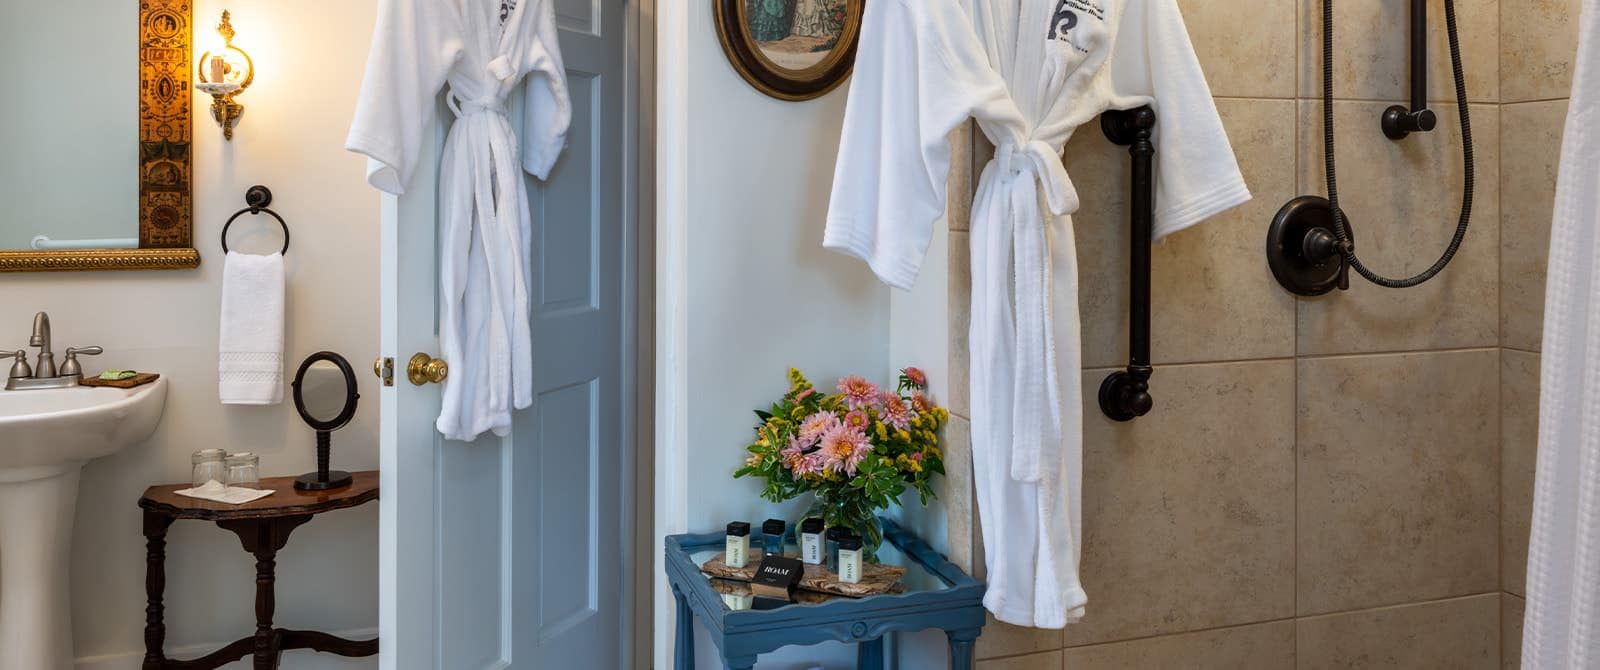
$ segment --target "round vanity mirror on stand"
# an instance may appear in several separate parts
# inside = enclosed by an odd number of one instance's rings
[[[296,490],[326,490],[349,485],[353,479],[349,472],[329,470],[332,432],[345,426],[355,414],[359,397],[356,379],[352,368],[346,359],[333,352],[323,351],[310,356],[300,366],[292,384],[294,402],[301,417],[317,433],[317,472],[304,474],[296,479],[294,486]]]

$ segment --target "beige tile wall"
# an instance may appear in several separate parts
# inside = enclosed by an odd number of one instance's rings
[[[1578,0],[1457,0],[1477,165],[1473,227],[1452,268],[1424,287],[1397,292],[1354,280],[1350,291],[1315,299],[1295,299],[1275,284],[1261,254],[1267,221],[1284,202],[1300,193],[1324,194],[1321,142],[1321,0],[1179,0],[1254,201],[1176,236],[1154,250],[1154,413],[1124,425],[1103,419],[1093,389],[1126,355],[1127,155],[1090,127],[1067,146],[1066,163],[1086,201],[1076,218],[1084,331],[1085,461],[1083,577],[1091,598],[1088,618],[1062,632],[1025,629],[992,622],[977,645],[981,668],[988,670],[1140,668],[1513,668],[1520,640],[1522,579],[1535,452],[1543,266]],[[1441,121],[1438,131],[1394,143],[1377,132],[1378,113],[1408,94],[1407,4],[1398,0],[1337,0],[1336,112],[1341,189],[1363,258],[1382,274],[1412,274],[1433,262],[1451,235],[1461,195],[1461,131],[1442,26],[1443,0],[1431,0],[1430,97]],[[965,371],[968,286],[966,209],[951,208],[951,370]],[[982,574],[982,551],[968,477],[950,478],[952,554]],[[990,147],[969,129],[959,132],[952,194],[968,194]],[[952,460],[969,461],[967,422],[952,423]]]
[[[1501,638],[1503,668],[1519,668],[1526,562],[1537,450],[1539,382],[1546,262],[1560,148],[1574,63],[1579,0],[1501,0],[1500,78],[1501,82],[1501,238],[1500,242],[1501,470]]]

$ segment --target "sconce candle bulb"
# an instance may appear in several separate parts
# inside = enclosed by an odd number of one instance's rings
[[[223,129],[225,139],[231,141],[234,128],[242,114],[245,107],[234,99],[251,85],[254,77],[253,62],[248,54],[232,43],[235,33],[229,12],[224,10],[217,30],[223,41],[220,46],[203,54],[199,61],[200,65],[197,79],[196,88],[212,96],[213,102],[211,108],[212,116]]]

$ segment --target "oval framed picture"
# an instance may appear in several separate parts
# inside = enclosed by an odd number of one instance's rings
[[[848,78],[853,67],[860,30],[864,0],[713,0],[718,34],[724,50],[734,68],[748,83],[769,96],[794,101],[816,98],[835,88]]]

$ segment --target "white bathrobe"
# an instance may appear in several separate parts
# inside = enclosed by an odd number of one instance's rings
[[[1579,42],[1573,86],[1563,139],[1551,232],[1542,351],[1538,452],[1534,501],[1527,569],[1527,601],[1523,628],[1522,667],[1534,670],[1600,668],[1600,265],[1600,112],[1600,0],[1584,0],[1579,27]]]
[[[1161,238],[1250,199],[1174,0],[871,0],[867,4],[836,171],[824,245],[860,257],[889,285],[910,288],[945,205],[950,131],[971,116],[998,151],[981,176],[972,214],[971,396],[975,479],[988,567],[986,605],[1001,622],[1057,629],[1080,615],[1088,597],[1079,582],[1081,458],[1080,343],[1076,256],[1071,218],[1080,201],[1059,157],[1072,132],[1105,110],[1152,105],[1157,113],[1155,236]],[[1100,169],[1126,171],[1130,166],[1121,160]]]
[[[379,15],[355,118],[345,146],[370,158],[368,180],[373,186],[393,194],[433,185],[410,184],[440,90],[449,83],[448,105],[457,118],[448,132],[439,174],[440,259],[440,347],[453,372],[445,382],[437,430],[450,439],[469,440],[488,430],[504,436],[510,428],[512,410],[530,406],[532,389],[528,282],[531,260],[531,219],[521,170],[545,179],[563,147],[571,113],[551,0],[380,0]],[[520,162],[518,138],[507,117],[506,97],[526,74],[531,77],[526,86]]]

